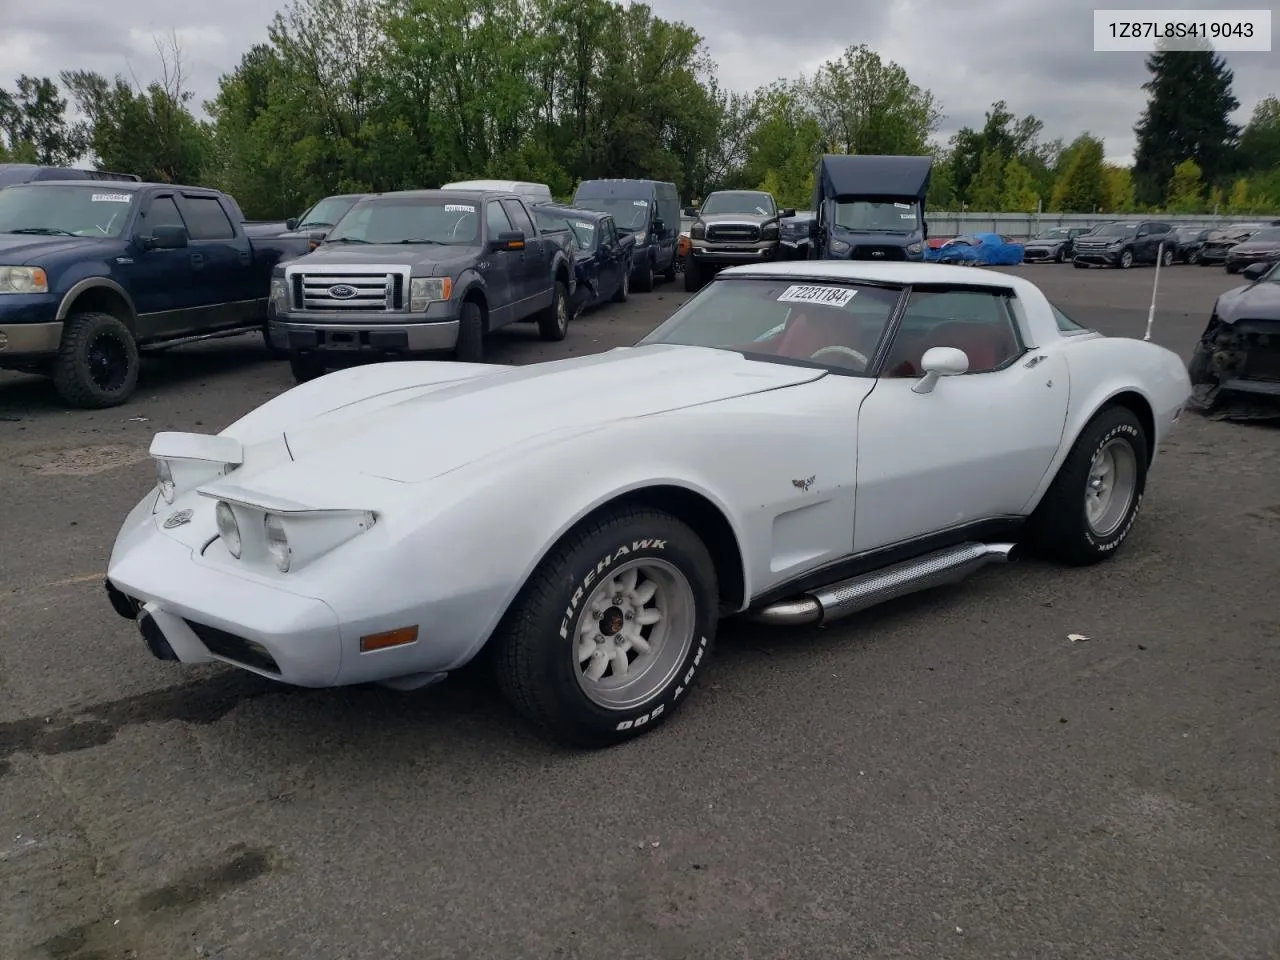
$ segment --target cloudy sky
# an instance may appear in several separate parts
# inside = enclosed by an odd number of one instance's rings
[[[1045,122],[1046,135],[1070,138],[1087,129],[1105,139],[1109,159],[1128,163],[1133,147],[1132,127],[1146,100],[1139,86],[1146,78],[1142,53],[1093,53],[1093,3],[1071,0],[1056,4],[1022,0],[650,0],[656,14],[688,23],[701,32],[727,86],[746,91],[780,76],[806,73],[850,44],[865,43],[905,68],[915,83],[933,90],[944,106],[943,138],[965,125],[980,125],[990,103],[1003,97],[1017,115],[1033,113]],[[153,37],[175,27],[183,43],[192,87],[201,101],[216,92],[218,76],[233,69],[245,48],[265,37],[273,0],[116,0],[98,6],[79,0],[0,0],[0,82],[8,86],[22,73],[55,76],[63,69],[88,69],[110,75],[131,70],[144,83],[159,69]],[[1243,123],[1261,97],[1280,92],[1280,70],[1275,69],[1275,53],[1228,53]],[[1236,8],[1267,5],[1205,0],[1125,0],[1123,8]]]

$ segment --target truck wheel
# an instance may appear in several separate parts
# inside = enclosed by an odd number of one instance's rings
[[[672,260],[666,269],[663,274],[664,280],[668,282],[672,282],[676,279],[677,269],[677,257],[673,252]]]
[[[322,358],[316,354],[298,353],[289,354],[290,369],[296,383],[300,384],[305,383],[323,376],[326,372],[326,366]]]
[[[716,570],[706,547],[692,529],[673,516],[648,508],[620,507],[591,519],[566,536],[535,569],[500,623],[489,649],[499,686],[512,705],[531,723],[556,739],[575,746],[604,748],[653,730],[683,703],[711,651],[719,618]]]
[[[637,274],[636,289],[641,292],[651,292],[654,288],[654,272],[652,259],[645,261],[644,267]]]
[[[66,322],[58,354],[52,365],[51,375],[56,389],[65,402],[74,407],[89,409],[112,407],[125,402],[135,390],[140,366],[140,360],[136,342],[125,324],[112,315],[98,312],[84,312],[70,315]]]
[[[553,300],[551,306],[538,316],[539,333],[542,340],[551,342],[563,340],[566,336],[569,319],[569,308],[567,292],[563,283],[557,279],[554,286]]]
[[[455,357],[458,362],[477,363],[483,362],[484,350],[484,337],[483,314],[479,304],[470,300],[464,302],[462,306],[458,336],[455,348]]]
[[[270,358],[274,360],[283,360],[290,356],[289,351],[275,346],[271,341],[268,324],[264,324],[261,330],[264,344]]]
[[[701,271],[696,261],[691,258],[686,260],[685,271],[685,290],[688,292],[696,292],[702,287],[702,280]]]
[[[612,298],[613,302],[620,303],[624,303],[629,299],[630,283],[630,271],[624,271],[622,275],[620,286]]]

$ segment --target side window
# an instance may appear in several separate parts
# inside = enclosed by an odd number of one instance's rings
[[[511,232],[513,228],[507,215],[498,201],[489,201],[486,205],[486,216],[490,239],[496,239],[501,233]]]
[[[235,230],[218,200],[212,197],[184,196],[183,202],[190,235],[193,240],[226,240],[235,238]]]
[[[1059,330],[1065,333],[1070,333],[1084,331],[1088,328],[1076,322],[1067,316],[1054,304],[1050,304],[1051,310],[1054,316],[1055,321]]]
[[[601,222],[601,233],[602,245],[608,247],[612,247],[616,246],[618,240],[614,223],[611,219],[606,219]]]
[[[502,206],[509,218],[510,222],[514,225],[514,229],[521,230],[529,237],[535,236],[537,232],[532,221],[523,204],[517,200],[502,200]]]
[[[186,225],[172,196],[164,195],[153,198],[140,224],[139,233],[150,236],[157,226],[174,226],[186,229]]]
[[[935,292],[916,291],[912,294],[887,358],[884,375],[888,377],[917,377],[922,374],[921,363],[924,352],[933,347],[953,347],[963,350],[969,358],[969,374],[992,372],[1004,368],[1023,353],[1024,349],[1006,293],[1002,291],[951,290]]]

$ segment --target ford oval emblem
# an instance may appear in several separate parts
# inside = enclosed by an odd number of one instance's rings
[[[167,517],[163,523],[164,529],[172,529],[187,523],[191,520],[193,513],[192,509],[184,509],[176,512]]]
[[[328,293],[332,298],[345,300],[354,297],[357,293],[356,288],[347,284],[338,284],[332,286],[328,289]]]

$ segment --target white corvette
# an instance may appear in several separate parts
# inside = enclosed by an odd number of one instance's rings
[[[434,682],[483,652],[492,658],[501,686],[523,714],[557,739],[600,746],[642,733],[669,717],[705,668],[720,618],[739,613],[781,625],[823,622],[1010,558],[1022,544],[1071,565],[1104,560],[1127,538],[1141,503],[1149,466],[1191,393],[1180,357],[1150,342],[1106,337],[1073,323],[1025,279],[986,270],[936,265],[796,262],[728,269],[635,347],[521,367],[435,362],[387,363],[348,369],[288,390],[215,435],[159,433],[151,446],[160,479],[128,516],[112,551],[106,589],[117,612],[136,620],[153,655],[186,663],[219,660],[283,682],[317,688],[374,681],[405,690]]]

